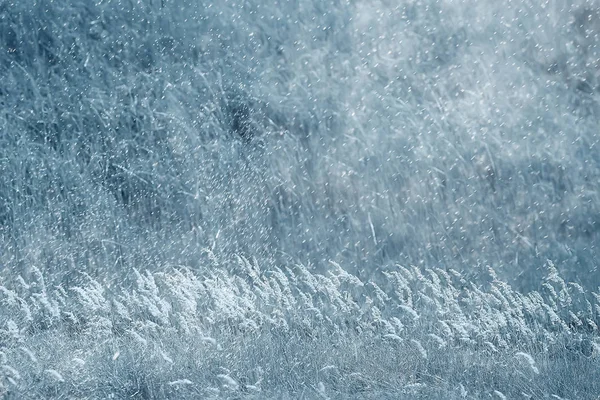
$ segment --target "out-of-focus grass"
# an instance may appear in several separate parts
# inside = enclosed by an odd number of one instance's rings
[[[120,277],[139,265],[155,270],[166,265],[202,265],[201,247],[211,247],[225,255],[244,254],[268,262],[305,262],[326,270],[327,259],[335,259],[353,272],[368,275],[379,266],[394,262],[452,267],[477,276],[489,264],[525,291],[535,287],[545,258],[553,259],[564,275],[592,288],[598,285],[597,261],[598,189],[597,122],[598,65],[596,5],[589,2],[517,2],[506,5],[484,2],[284,2],[273,8],[254,2],[149,2],[25,1],[13,5],[3,2],[0,12],[1,82],[0,212],[5,273],[33,264],[52,272],[59,282],[74,269]]]

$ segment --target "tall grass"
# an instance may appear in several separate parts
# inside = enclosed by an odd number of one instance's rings
[[[201,247],[212,247],[227,255],[238,253],[267,262],[307,262],[326,271],[328,259],[335,259],[350,271],[366,274],[387,263],[446,266],[477,274],[493,264],[501,275],[527,291],[541,278],[537,267],[548,258],[555,260],[565,275],[592,289],[598,285],[596,240],[598,219],[597,92],[596,6],[594,2],[517,2],[500,6],[485,2],[284,2],[273,8],[253,2],[126,2],[64,1],[27,1],[1,7],[2,77],[1,219],[5,265],[10,269],[34,264],[55,272],[59,281],[75,269],[118,276],[136,266],[201,265]]]
[[[378,398],[385,395],[400,398],[484,398],[497,392],[511,398],[526,396],[537,398],[591,398],[598,393],[600,345],[597,326],[600,321],[600,295],[563,281],[552,264],[546,265],[545,291],[523,295],[495,277],[494,271],[489,270],[490,280],[485,288],[468,281],[455,270],[390,267],[369,281],[360,280],[334,263],[328,274],[314,274],[301,264],[290,268],[267,268],[239,256],[197,273],[184,267],[156,273],[135,271],[136,283],[132,288],[109,288],[88,276],[82,285],[68,289],[47,287],[39,270],[31,271],[36,278],[12,287],[0,287],[2,294],[2,392],[6,398],[36,398],[61,397],[94,398],[124,397],[155,398],[241,397],[272,398],[289,397]]]
[[[599,189],[598,122],[600,5],[596,0],[493,1],[283,0],[270,4],[259,1],[0,0],[0,249],[2,390],[5,397],[95,397],[192,398],[216,396],[281,397],[474,397],[592,397],[597,387]]]

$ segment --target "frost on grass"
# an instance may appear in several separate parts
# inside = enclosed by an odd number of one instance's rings
[[[259,0],[209,2],[186,0],[0,2],[0,398],[130,398],[281,397],[502,398],[586,398],[598,394],[599,312],[600,162],[598,156],[600,2],[589,0],[535,2],[282,0],[270,6]]]

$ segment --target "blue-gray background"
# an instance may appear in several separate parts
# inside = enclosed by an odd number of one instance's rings
[[[350,1],[211,2],[47,1],[2,2],[0,10],[0,75],[0,216],[4,264],[13,271],[32,263],[62,275],[74,269],[97,273],[125,272],[136,266],[153,269],[168,265],[201,263],[204,246],[226,254],[239,253],[271,262],[304,262],[321,269],[332,259],[362,275],[391,263],[449,267],[475,273],[488,264],[526,290],[533,286],[544,261],[550,258],[570,278],[592,288],[599,284],[597,234],[600,221],[598,136],[599,12],[594,2]]]

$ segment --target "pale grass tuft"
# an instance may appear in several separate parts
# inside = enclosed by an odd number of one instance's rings
[[[328,395],[327,397],[325,386],[324,383],[320,381],[317,386],[317,392],[325,399],[329,399]]]
[[[423,359],[427,359],[428,358],[428,354],[426,350],[423,346],[420,341],[415,339],[411,339],[411,343],[413,344],[420,355]]]
[[[498,350],[494,344],[489,341],[485,341],[484,343],[493,353],[497,353],[498,351]]]
[[[7,373],[13,378],[17,380],[20,380],[21,378],[21,374],[14,368],[10,366],[5,364],[6,365],[2,365],[2,369]]]
[[[148,341],[146,339],[136,332],[132,330],[130,330],[129,333],[130,336],[138,343],[143,346],[147,346],[148,345]]]
[[[181,380],[177,380],[169,382],[168,383],[169,386],[176,386],[189,385],[193,384],[193,382],[187,379],[179,379]]]
[[[383,335],[383,338],[387,340],[394,341],[399,343],[403,342],[403,339],[399,336],[395,334],[387,334]]]
[[[261,392],[261,388],[255,385],[247,385],[244,387],[249,390],[256,393]]]
[[[163,360],[171,364],[173,364],[174,363],[172,358],[165,352],[161,350],[160,353]]]
[[[412,320],[418,320],[419,318],[419,314],[412,308],[406,305],[401,305],[398,307],[411,317],[414,319]]]
[[[435,334],[431,333],[430,333],[426,335],[430,338],[437,344],[438,348],[444,348],[447,346],[447,342],[439,336]]]
[[[217,377],[221,382],[223,386],[224,387],[230,390],[234,391],[238,390],[239,386],[237,382],[227,374],[218,374]]]
[[[501,400],[506,400],[507,398],[503,393],[497,390],[494,390],[493,394],[498,398]]]
[[[33,363],[37,363],[37,361],[38,361],[33,352],[26,347],[22,346],[21,345],[20,349],[23,353],[24,352]]]
[[[77,367],[82,367],[86,364],[84,360],[80,358],[76,357],[71,360],[76,364]]]
[[[205,336],[201,338],[202,341],[208,344],[215,346],[217,346],[218,343],[217,343],[216,339],[212,338],[212,337]]]
[[[532,356],[530,354],[523,352],[516,352],[515,357],[519,358],[525,361],[531,369],[535,374],[539,374],[539,370],[536,365],[536,363]]]
[[[63,382],[65,381],[62,375],[57,371],[53,369],[46,369],[44,372],[55,380],[59,382]]]

